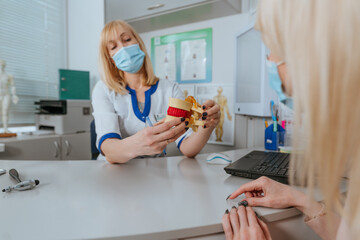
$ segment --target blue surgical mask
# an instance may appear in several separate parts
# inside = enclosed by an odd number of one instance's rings
[[[278,71],[278,64],[277,64],[274,62],[267,60],[266,59],[266,64],[268,72],[269,82],[270,86],[277,94],[279,98],[279,100],[290,108],[293,109],[293,100],[285,95],[285,94],[282,89],[282,84]]]
[[[140,49],[139,44],[134,44],[134,45],[123,47],[112,57],[116,64],[117,68],[125,72],[132,73],[137,73],[141,68],[143,64],[145,53]]]

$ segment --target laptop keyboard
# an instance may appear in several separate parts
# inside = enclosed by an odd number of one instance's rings
[[[290,154],[284,153],[278,154],[280,153],[272,153],[270,152],[265,159],[261,161],[256,165],[249,170],[249,172],[258,174],[269,175],[281,176],[288,177],[289,175],[289,158]]]

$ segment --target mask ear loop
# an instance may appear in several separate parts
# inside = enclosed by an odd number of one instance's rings
[[[277,67],[285,63],[284,61],[279,61],[281,62],[276,63],[273,61],[269,60],[269,55],[266,55],[266,59],[271,62],[274,62],[275,63]]]
[[[277,68],[278,67],[286,62],[282,61],[279,61],[281,62],[276,63]]]

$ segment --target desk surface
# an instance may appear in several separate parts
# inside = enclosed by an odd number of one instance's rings
[[[101,239],[166,239],[201,235],[222,232],[221,218],[225,210],[229,207],[225,200],[227,196],[240,186],[251,180],[242,178],[230,176],[223,171],[224,165],[208,165],[205,159],[208,154],[202,154],[193,159],[182,157],[135,159],[126,164],[112,165],[104,161],[14,161],[0,160],[0,168],[8,169],[16,168],[20,175],[21,180],[40,179],[40,185],[32,190],[20,192],[0,193],[0,230],[0,239]],[[299,214],[296,209],[283,209],[279,210],[264,208],[256,208],[257,212],[269,221],[276,220]],[[0,190],[14,183],[9,174],[0,176]],[[237,159],[252,150],[250,149],[239,150],[226,152],[232,159]]]

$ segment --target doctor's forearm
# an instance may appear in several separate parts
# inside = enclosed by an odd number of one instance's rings
[[[102,143],[101,148],[102,151],[105,155],[107,161],[111,163],[125,163],[134,158],[137,156],[136,151],[136,149],[129,139],[130,138],[126,138],[122,140],[116,139],[107,139]]]
[[[214,127],[207,128],[199,127],[198,131],[197,132],[192,134],[186,139],[183,142],[180,146],[180,151],[186,156],[190,158],[194,157],[200,152],[207,142],[214,128]]]

